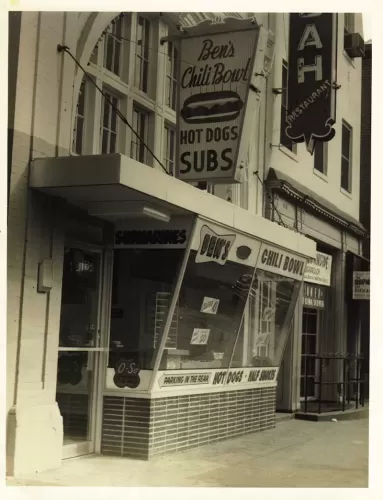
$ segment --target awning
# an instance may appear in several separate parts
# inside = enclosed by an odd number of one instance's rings
[[[159,171],[120,154],[104,155],[72,156],[36,159],[32,160],[29,187],[65,199],[70,203],[100,218],[113,221],[141,213],[144,206],[150,209],[166,212],[169,216],[193,214],[223,225],[299,254],[314,258],[316,254],[316,245],[314,241],[290,229],[282,227],[265,218],[253,214],[228,202]]]
[[[330,202],[296,181],[287,175],[271,167],[266,180],[267,186],[282,193],[289,198],[305,206],[313,212],[315,212],[322,217],[329,220],[338,225],[345,228],[361,237],[366,237],[368,232],[364,226],[356,219],[341,210]]]

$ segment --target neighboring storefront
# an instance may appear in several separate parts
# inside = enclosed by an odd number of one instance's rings
[[[227,207],[224,201],[119,155],[92,157],[98,169],[98,180],[88,168],[89,157],[55,158],[33,161],[30,185],[33,190],[69,200],[89,214],[96,213],[104,235],[102,244],[91,244],[84,228],[84,236],[71,237],[72,228],[63,240],[63,268],[56,398],[63,420],[64,458],[96,451],[106,454],[146,458],[272,427],[274,423],[277,376],[307,261],[315,257],[315,242],[234,206]],[[243,327],[245,308],[251,311],[248,317],[251,327]],[[132,203],[137,211],[132,218]]]
[[[287,346],[281,366],[277,402],[277,409],[281,411],[298,411],[304,398],[312,401],[318,399],[319,383],[319,359],[314,359],[313,355],[323,354],[331,356],[359,355],[363,353],[361,325],[362,308],[352,297],[351,289],[353,272],[358,269],[362,243],[366,233],[362,225],[292,179],[275,169],[270,169],[267,181],[268,188],[273,196],[274,203],[285,224],[315,240],[317,244],[317,253],[315,258],[308,262],[301,294],[294,317],[293,332]],[[335,361],[326,364],[324,372],[321,398],[330,404],[341,401],[343,396],[341,387],[337,383],[343,380],[343,363]],[[277,215],[270,210],[271,218],[277,220]]]

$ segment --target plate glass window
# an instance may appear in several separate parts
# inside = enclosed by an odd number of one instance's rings
[[[341,188],[350,193],[351,193],[351,173],[352,166],[351,162],[352,140],[352,128],[346,122],[342,122],[342,141],[341,164]]]
[[[281,96],[282,100],[281,105],[281,117],[280,140],[280,144],[294,153],[298,152],[297,151],[297,144],[295,143],[286,135],[285,130],[287,123],[286,119],[287,115],[287,104],[288,70],[288,66],[286,61],[283,61],[282,68],[282,94]]]
[[[102,114],[101,141],[101,150],[102,154],[109,154],[117,152],[117,110],[119,107],[119,99],[110,94],[105,92],[107,99],[103,98],[102,107],[103,107]]]
[[[178,51],[174,43],[170,42],[168,44],[168,50],[166,66],[166,105],[175,111],[176,107],[176,99],[177,81],[177,77]]]
[[[149,67],[149,53],[150,31],[150,24],[148,20],[141,16],[138,16],[137,21],[137,40],[135,45],[136,47],[135,70],[135,86],[147,94],[148,89]]]

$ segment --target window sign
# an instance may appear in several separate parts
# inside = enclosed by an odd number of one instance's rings
[[[205,329],[195,328],[192,335],[191,342],[189,343],[194,344],[205,345],[207,344],[210,332],[210,329]]]
[[[268,271],[287,277],[302,281],[304,274],[306,263],[306,259],[304,258],[268,244],[262,244],[257,264],[257,269]]]
[[[370,300],[370,272],[365,272],[353,271],[353,299]]]
[[[317,252],[316,259],[309,259],[306,268],[304,275],[304,281],[306,282],[313,283],[318,285],[331,286],[331,276],[332,256],[319,252]]]
[[[203,302],[201,309],[201,313],[202,312],[206,314],[217,314],[218,309],[219,305],[219,299],[217,299],[209,297],[204,297]]]

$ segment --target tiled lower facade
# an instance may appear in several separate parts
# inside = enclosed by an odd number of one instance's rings
[[[148,460],[155,456],[182,451],[237,436],[260,431],[275,427],[276,388],[260,388],[248,390],[170,397],[150,400],[108,396],[104,397],[102,440],[101,452],[106,455],[124,456]]]

